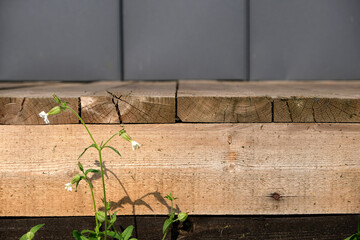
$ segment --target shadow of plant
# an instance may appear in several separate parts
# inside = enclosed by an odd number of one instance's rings
[[[108,180],[109,174],[113,175],[123,190],[126,195],[118,201],[110,201],[110,209],[114,211],[115,210],[120,208],[124,208],[124,205],[131,205],[132,209],[132,214],[134,218],[134,223],[135,237],[138,238],[136,215],[136,206],[144,206],[153,212],[152,208],[145,200],[147,197],[152,196],[161,204],[167,208],[169,213],[171,212],[171,207],[165,199],[158,190],[146,194],[137,199],[132,199],[129,194],[124,185],[116,174],[111,170],[106,167],[106,164],[104,160],[103,164],[104,174]],[[180,224],[176,223],[173,227],[171,234],[171,239],[176,239],[179,235],[179,231],[177,230]],[[95,174],[90,178],[89,178],[91,182],[102,178],[99,174]],[[176,204],[174,208],[175,212],[181,212],[177,204]],[[100,163],[97,159],[94,164],[100,168]],[[97,210],[104,211],[104,207],[101,207]]]

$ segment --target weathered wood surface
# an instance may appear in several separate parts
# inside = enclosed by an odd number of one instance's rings
[[[89,88],[93,88],[92,85],[100,85],[96,82],[91,84],[87,83],[68,83],[50,82],[45,85],[42,85],[31,87],[0,90],[0,124],[45,124],[42,118],[40,118],[38,114],[42,111],[48,112],[53,107],[57,105],[53,100],[52,94],[55,93],[63,100],[69,102],[69,105],[77,112],[79,108],[79,96],[87,93]],[[64,112],[64,113],[55,117],[51,116],[48,118],[52,124],[58,124],[77,123],[80,121],[70,112]],[[107,86],[106,82],[99,84]]]
[[[257,217],[251,216],[193,216],[189,215],[188,221],[173,228],[167,239],[183,239],[195,240],[220,239],[227,240],[231,239],[270,240],[284,239],[289,240],[311,240],[315,239],[322,240],[344,239],[357,231],[357,215],[331,215],[309,216],[261,216]],[[0,238],[8,240],[18,240],[22,234],[27,232],[31,227],[44,222],[45,226],[36,234],[36,240],[57,240],[72,239],[72,230],[94,229],[94,217],[63,217],[61,218],[0,218]],[[140,239],[150,240],[162,238],[161,231],[163,222],[167,218],[163,216],[121,216],[118,220],[116,225],[124,228],[130,225],[137,226],[132,235]]]
[[[186,81],[184,80],[179,82],[179,86],[177,96],[177,115],[182,122],[216,122],[220,123],[227,122],[272,122],[272,109],[271,98],[265,95],[258,94],[257,89],[262,86],[247,82],[192,81]]]
[[[38,85],[31,85],[24,83],[26,87],[20,88],[20,84],[10,85],[4,83],[0,84],[0,124],[44,124],[43,120],[38,116],[39,112],[49,110],[56,105],[52,99],[52,94],[55,93],[64,100],[69,102],[71,107],[81,115],[86,123],[171,123],[175,122],[175,100],[176,82],[114,82],[70,83],[51,82],[44,85],[38,82]],[[54,118],[51,122],[55,124],[79,123],[78,119],[70,112]]]
[[[94,89],[95,94],[91,96],[85,96],[81,97],[81,110],[84,121],[88,123],[175,123],[175,104],[176,82],[121,82],[118,86],[110,88],[105,91],[96,92],[96,89]]]
[[[177,115],[184,122],[293,122],[360,122],[360,81],[318,81],[296,82],[281,81],[259,82],[237,82],[215,81],[184,81],[179,82],[178,99],[178,110]]]
[[[196,81],[180,81],[176,91],[176,82],[114,82],[70,83],[51,82],[47,83],[24,83],[22,87],[20,83],[0,83],[0,124],[43,124],[43,120],[38,117],[38,112],[49,109],[55,105],[50,94],[55,93],[70,102],[72,106],[78,110],[86,123],[174,123],[176,115],[183,122],[215,123],[238,122],[294,122],[298,123],[315,122],[360,122],[360,81],[320,81],[298,82],[277,81],[263,82]],[[77,119],[69,113],[56,118],[55,123],[59,124],[78,123]]]
[[[267,83],[272,85],[275,90],[271,94],[274,104],[274,122],[360,122],[360,81],[311,81],[309,82],[281,82]]]
[[[110,150],[104,153],[109,198],[113,207],[120,210],[119,214],[166,214],[168,206],[162,197],[169,192],[180,198],[176,202],[182,211],[187,211],[191,214],[287,214],[358,213],[360,208],[360,187],[359,183],[360,163],[359,158],[360,124],[271,124],[158,124],[126,125],[126,129],[131,136],[142,144],[142,148],[134,153],[130,148],[129,143],[117,138],[111,144],[123,154],[122,159]],[[77,157],[91,142],[81,125],[13,126],[4,124],[0,129],[0,216],[72,216],[91,215],[93,210],[88,188],[82,183],[78,192],[66,192],[63,187],[77,172]],[[120,125],[90,125],[90,129],[98,141],[104,140],[120,129]],[[82,161],[86,168],[93,167],[97,157],[96,151],[90,149],[83,157]],[[101,185],[98,177],[93,177],[97,196],[97,205],[101,207]]]

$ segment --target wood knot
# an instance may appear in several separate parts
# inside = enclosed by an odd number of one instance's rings
[[[281,195],[279,193],[275,192],[271,194],[271,197],[276,200],[279,201],[281,197]]]
[[[230,135],[229,134],[228,139],[227,141],[229,145],[232,143],[232,136]]]

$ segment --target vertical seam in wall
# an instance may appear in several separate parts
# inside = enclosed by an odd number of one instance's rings
[[[124,27],[123,6],[123,0],[119,0],[119,48],[120,72],[120,80],[123,81],[124,81]]]
[[[245,71],[246,71],[245,75],[246,81],[250,81],[250,40],[250,0],[245,0]]]

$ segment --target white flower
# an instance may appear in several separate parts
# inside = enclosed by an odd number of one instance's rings
[[[65,183],[65,189],[69,191],[72,191],[72,184],[71,183],[67,183],[66,185]]]
[[[142,146],[137,142],[132,140],[131,141],[132,147],[133,151],[134,151]]]
[[[48,119],[48,114],[43,111],[40,113],[39,112],[39,116],[43,118],[46,124],[49,124],[50,122]]]

